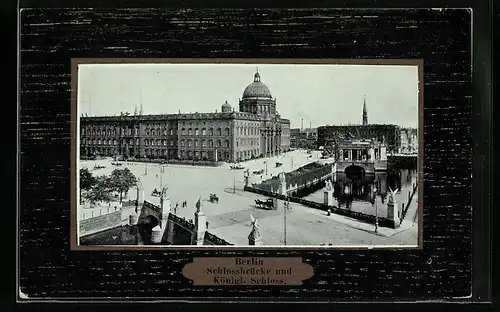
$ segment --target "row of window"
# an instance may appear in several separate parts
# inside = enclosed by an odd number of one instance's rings
[[[119,132],[121,135],[132,135],[132,133],[135,135],[139,135],[139,128],[135,128],[133,129],[129,128],[121,129],[99,129],[81,128],[82,135],[112,136],[116,136]],[[151,135],[155,136],[156,135],[177,135],[177,129],[171,128],[167,131],[167,129],[150,129],[146,128],[144,132],[147,136]]]
[[[98,129],[82,128],[82,135],[112,136],[116,136],[119,132],[123,135],[132,135],[133,132],[135,135],[139,135],[139,128],[131,129],[132,128],[118,129]],[[203,136],[207,135],[212,136],[214,135],[214,128],[209,128],[207,133],[207,129],[203,128],[201,130],[198,128],[193,129],[191,128],[181,128],[181,135],[195,135],[197,136],[201,134]],[[143,131],[146,136],[166,135],[177,135],[177,129],[170,128],[169,130],[165,129],[151,129],[147,128]],[[236,127],[236,135],[258,135],[260,131],[258,127]],[[226,136],[230,136],[230,128],[225,128],[223,133],[221,128],[217,128],[215,131],[215,136],[220,136],[223,134]]]
[[[88,139],[82,138],[81,141],[82,145],[118,145],[118,140],[116,139]],[[151,145],[154,146],[177,146],[177,141],[157,140],[145,140],[144,143],[147,146]],[[134,145],[134,139],[129,139],[128,141],[128,145]],[[139,139],[135,139],[135,145],[140,145],[140,141]]]
[[[211,148],[214,147],[214,141],[212,140],[199,140],[201,141],[195,140],[181,140],[180,142],[180,146],[183,147],[192,147],[194,146],[195,148],[199,147],[203,148],[207,147]],[[222,145],[222,141],[220,140],[216,140],[215,143],[215,147],[220,148]],[[229,149],[230,145],[230,141],[228,140],[224,140],[224,147]]]

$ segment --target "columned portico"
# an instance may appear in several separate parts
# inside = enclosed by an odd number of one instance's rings
[[[386,148],[384,144],[377,144],[371,141],[346,141],[339,144],[339,157],[336,161],[337,167],[337,172],[344,172],[347,167],[355,165],[355,166],[362,167],[366,173],[374,172],[377,170],[387,170],[387,165]]]

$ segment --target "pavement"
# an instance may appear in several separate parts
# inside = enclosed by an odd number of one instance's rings
[[[263,239],[264,245],[275,246],[284,246],[285,215],[282,201],[277,210],[266,210],[258,208],[253,204],[256,199],[266,199],[260,195],[243,191],[244,181],[244,170],[231,170],[228,163],[218,167],[207,167],[183,165],[164,165],[164,175],[160,175],[160,165],[125,162],[119,167],[111,165],[111,158],[93,161],[80,161],[80,167],[88,167],[94,175],[109,175],[113,169],[127,167],[140,179],[145,191],[145,199],[155,204],[159,204],[159,198],[150,195],[153,189],[161,189],[161,184],[168,187],[167,196],[173,206],[180,203],[176,215],[190,219],[194,219],[195,205],[198,198],[202,197],[202,211],[206,213],[210,232],[236,245],[248,245],[251,215],[258,220]],[[327,216],[325,212],[291,202],[291,209],[286,211],[286,246],[297,246],[331,244],[337,246],[396,245],[417,245],[417,226],[410,226],[404,222],[398,231],[379,227],[378,233],[373,232],[375,226],[337,215]],[[267,175],[257,176],[251,174],[250,183],[257,183],[281,172],[288,172],[313,161],[321,161],[319,152],[314,153],[311,159],[305,151],[297,150],[276,157],[252,160],[240,164],[251,172],[264,169],[267,163]],[[212,192],[219,197],[219,204],[211,203],[207,200]],[[107,166],[103,169],[93,170],[94,164]],[[130,199],[135,199],[135,191],[131,190],[129,194]],[[187,201],[188,207],[181,208],[182,201]],[[282,162],[282,166],[275,168],[275,162]]]

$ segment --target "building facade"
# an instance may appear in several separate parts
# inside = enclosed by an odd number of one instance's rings
[[[304,128],[306,129],[294,128],[296,129],[291,129],[290,134],[290,142],[291,148],[298,148],[315,149],[317,146],[317,128]]]
[[[398,152],[400,153],[407,154],[413,154],[418,152],[418,134],[417,129],[413,128],[401,128],[400,131],[400,143],[401,141],[400,147]]]
[[[397,151],[401,143],[401,139],[400,128],[395,125],[383,125],[370,124],[366,125],[340,125],[324,126],[318,127],[318,147],[323,147],[327,150],[336,142],[343,140],[357,139],[358,140],[369,140],[373,139],[377,142],[383,142],[387,145],[388,153],[398,152]]]
[[[388,154],[397,153],[416,153],[418,149],[417,129],[413,128],[404,128],[396,125],[388,124],[369,124],[366,101],[366,96],[363,103],[362,118],[362,124],[354,125],[329,125],[318,127],[317,132],[317,147],[323,147],[326,151],[331,151],[333,145],[337,142],[344,140],[373,140],[384,144],[387,148]]]
[[[119,116],[81,116],[80,121],[80,156],[116,156],[135,159],[141,158],[170,159],[196,161],[214,161],[237,162],[262,157],[277,155],[290,149],[290,122],[280,116],[276,108],[276,102],[267,86],[260,81],[260,74],[257,72],[252,83],[246,87],[239,102],[239,111],[235,111],[226,101],[222,106],[220,112],[202,113],[148,115],[136,114],[132,115],[123,113]]]

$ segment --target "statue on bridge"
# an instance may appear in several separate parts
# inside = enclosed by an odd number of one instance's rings
[[[326,185],[326,191],[331,191],[333,190],[333,186],[331,181],[329,180],[327,180],[325,181]]]
[[[195,211],[198,213],[202,212],[201,211],[201,195],[195,205],[197,210]]]
[[[285,174],[286,173],[282,172],[280,173],[279,174],[279,181],[280,185],[282,185],[286,183],[286,179]]]
[[[259,233],[259,226],[258,221],[257,219],[253,217],[254,216],[250,214],[250,217],[251,221],[250,225],[252,228],[252,232],[256,234]]]
[[[389,187],[389,193],[388,204],[394,203],[396,193],[400,190],[399,189],[393,190]]]

